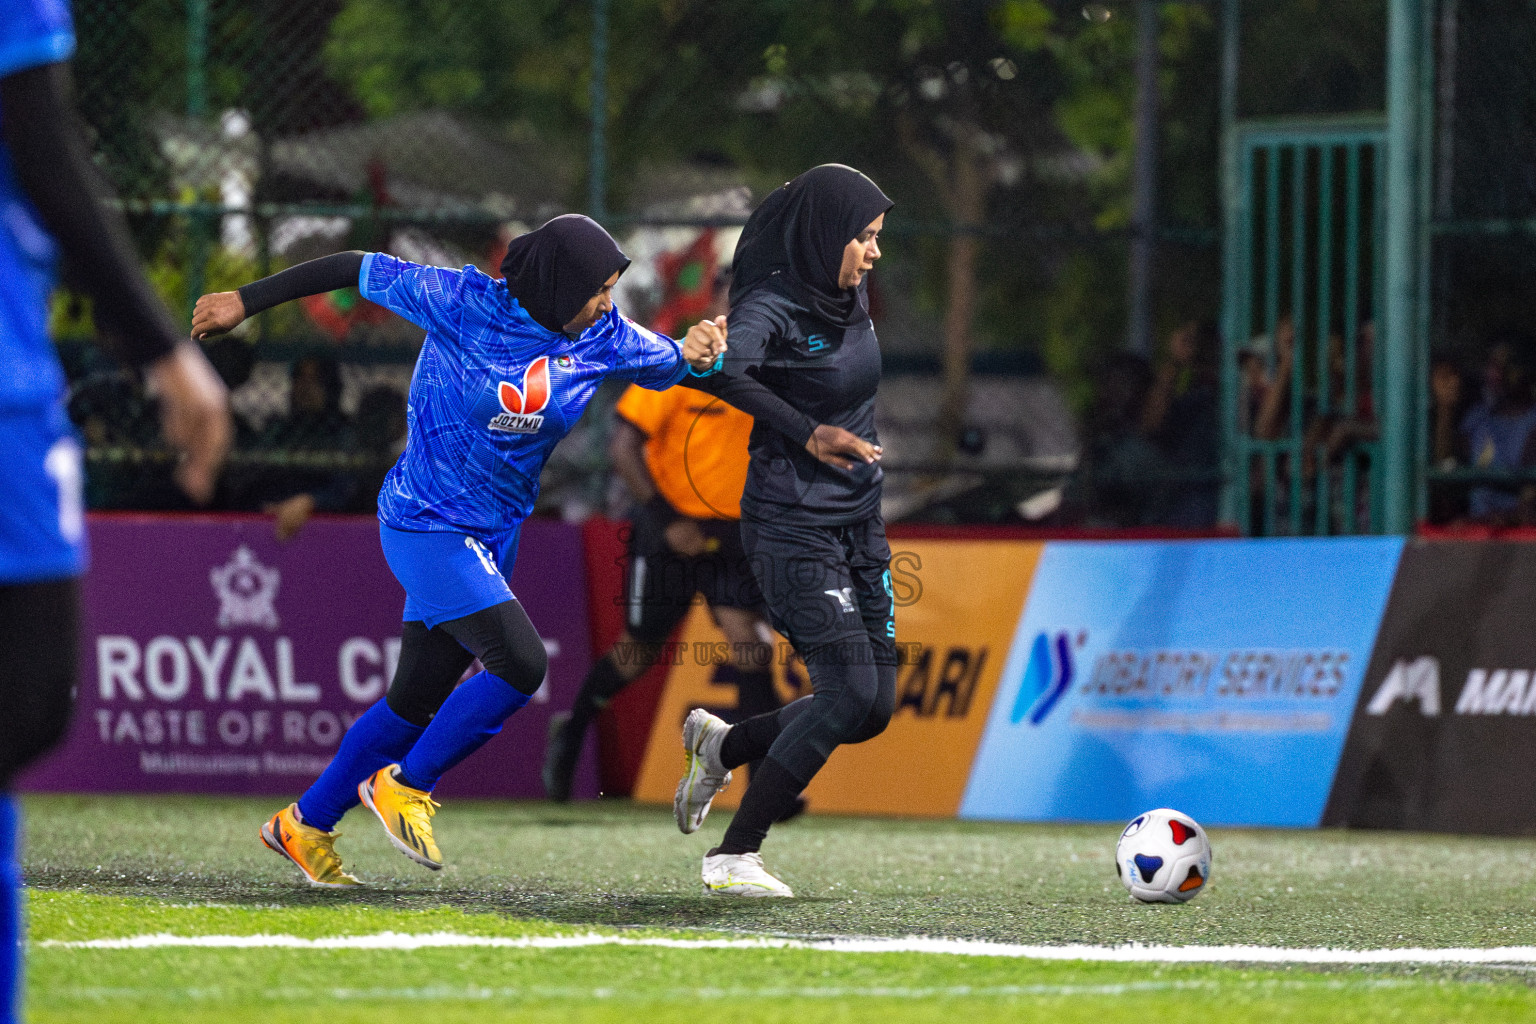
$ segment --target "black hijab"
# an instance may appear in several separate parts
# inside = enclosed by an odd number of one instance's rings
[[[823,320],[838,327],[851,327],[868,318],[866,279],[853,289],[840,289],[838,282],[844,248],[877,217],[895,205],[871,179],[855,169],[841,164],[825,164],[812,168],[774,191],[751,215],[735,248],[731,304],[771,277],[775,286]]]
[[[604,228],[584,215],[570,214],[555,217],[537,229],[512,240],[500,267],[510,293],[537,324],[559,334],[615,272],[623,272],[631,263]]]

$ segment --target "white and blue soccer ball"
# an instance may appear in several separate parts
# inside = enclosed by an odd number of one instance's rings
[[[1206,833],[1191,817],[1175,810],[1162,808],[1139,814],[1123,830],[1116,847],[1116,867],[1118,876],[1132,897],[1142,902],[1187,903],[1204,890],[1210,878],[1212,852]]]

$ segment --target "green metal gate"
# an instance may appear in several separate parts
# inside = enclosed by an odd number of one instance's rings
[[[1383,525],[1383,465],[1377,404],[1383,390],[1383,355],[1376,324],[1383,308],[1387,129],[1382,117],[1237,123],[1229,135],[1223,313],[1224,357],[1222,384],[1225,473],[1223,519],[1254,535],[1320,535],[1380,532]]]

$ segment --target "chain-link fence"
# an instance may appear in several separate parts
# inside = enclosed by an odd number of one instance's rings
[[[1536,526],[1536,330],[1531,296],[1536,285],[1536,59],[1536,7],[1525,0],[1438,0],[1433,6],[1428,43],[1435,65],[1432,127],[1424,152],[1432,165],[1427,278],[1431,362],[1425,408],[1425,453],[1432,467],[1426,512],[1432,522]]]
[[[1217,482],[1213,354],[1164,374],[1166,358],[1123,357],[1126,257],[1138,231],[1155,237],[1152,312],[1158,336],[1197,329],[1217,313],[1218,9],[1202,2],[1159,4],[1162,101],[1156,222],[1130,226],[1127,145],[1113,118],[1132,112],[1135,3],[973,2],[946,8],[947,41],[923,43],[904,5],[875,5],[867,15],[869,38],[889,37],[890,62],[852,75],[795,65],[806,25],[770,28],[760,4],[532,3],[464,4],[417,0],[76,0],[78,100],[100,168],[118,192],[154,282],[183,317],[197,297],[338,249],[385,250],[419,262],[495,269],[508,239],[556,213],[589,207],[593,12],[611,9],[607,196],[617,210],[602,217],[634,259],[619,302],[637,320],[697,311],[752,205],[796,167],[835,157],[869,167],[901,202],[872,292],[889,374],[879,418],[889,452],[891,513],[956,521],[1063,522],[1109,526],[1210,525]],[[399,445],[400,408],[422,332],[350,293],[332,293],[268,311],[208,350],[232,387],[240,431],[218,505],[253,511],[305,495],[321,510],[362,511]],[[89,344],[89,305],[61,294],[53,321],[73,384],[72,410],[88,442],[92,505],[105,508],[180,508],[149,406]],[[548,469],[544,505],[574,516],[607,506],[605,391]],[[781,140],[773,147],[721,133],[703,149],[682,139],[702,117]],[[976,175],[982,204],[959,213],[944,173]],[[943,410],[956,361],[974,371],[956,417]],[[1186,486],[1201,490],[1200,513],[1186,522],[1170,495]],[[957,239],[972,239],[970,280],[956,278]],[[708,61],[713,47],[746,69],[734,78]],[[798,121],[784,114],[798,103],[814,112]]]
[[[1225,303],[1229,513],[1247,533],[1316,534],[1380,531],[1388,517],[1387,465],[1415,460],[1402,489],[1427,482],[1406,504],[1430,525],[1536,526],[1536,329],[1529,302],[1536,265],[1536,9],[1526,0],[1401,0],[1327,5],[1309,23],[1297,20],[1296,5],[1249,0],[1240,6],[1241,73],[1229,168]],[[1393,210],[1423,211],[1409,218],[1422,234],[1414,287],[1394,291],[1386,278],[1389,216]],[[1411,387],[1411,413],[1398,431],[1384,427],[1386,380],[1401,369]],[[1386,84],[1392,61],[1417,72],[1417,94],[1389,115]],[[1412,25],[1424,51],[1392,54],[1386,46],[1389,15]],[[1413,150],[1415,182],[1392,186],[1387,163],[1396,146]],[[1386,337],[1394,309],[1406,310],[1393,338]],[[1387,352],[1405,337],[1415,338],[1396,361]],[[1417,139],[1395,128],[1416,119]]]

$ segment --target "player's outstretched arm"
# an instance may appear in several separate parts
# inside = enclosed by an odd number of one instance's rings
[[[183,339],[144,277],[121,216],[104,204],[110,192],[93,169],[77,132],[70,102],[67,68],[59,63],[25,69],[0,79],[0,124],[18,181],[64,254],[68,279],[94,298],[97,324],[121,358],[143,371],[151,390],[159,397],[165,436],[184,455],[177,472],[178,483],[196,503],[209,501],[232,434],[226,389],[198,347]]]
[[[195,305],[192,324],[192,335],[199,340],[227,332],[247,318],[274,306],[303,297],[356,286],[366,253],[353,250],[311,260],[250,283],[233,292],[212,293],[201,296]]]
[[[689,329],[683,342],[683,356],[696,375],[707,374],[715,370],[727,349],[726,317],[720,316],[711,321],[702,321]]]
[[[772,329],[772,325],[750,315],[746,319],[746,338],[727,370],[684,378],[680,383],[718,397],[801,445],[820,461],[847,471],[859,463],[870,464],[881,459],[883,449],[840,427],[819,423],[794,407],[754,377],[751,372],[760,361],[751,354],[762,351],[761,339]],[[689,331],[689,340],[697,331],[713,340],[709,328],[718,328],[721,335],[720,352],[724,352],[725,316],[704,322]]]

